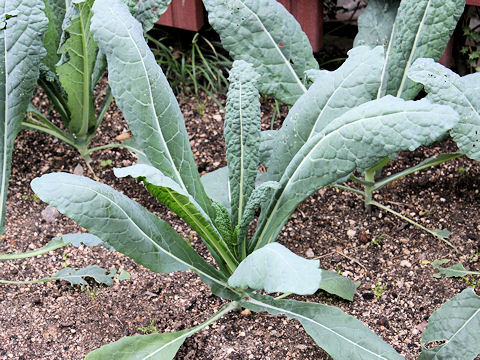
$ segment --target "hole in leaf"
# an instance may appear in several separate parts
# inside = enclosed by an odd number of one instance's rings
[[[446,340],[442,340],[440,341],[434,341],[427,343],[424,345],[426,349],[431,350],[435,349],[435,348],[446,344],[447,342]]]

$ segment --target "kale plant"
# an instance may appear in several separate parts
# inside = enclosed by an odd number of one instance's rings
[[[460,122],[449,131],[461,152],[441,154],[403,171],[376,181],[376,176],[385,165],[389,162],[390,158],[385,158],[375,166],[365,170],[364,179],[351,178],[364,186],[364,192],[343,186],[343,188],[364,195],[366,208],[372,205],[379,207],[396,215],[428,232],[452,246],[446,239],[450,233],[444,230],[434,230],[428,229],[381,204],[373,200],[373,192],[398,179],[423,169],[466,155],[475,160],[480,160],[480,152],[478,131],[480,127],[480,104],[478,94],[480,86],[480,74],[467,75],[462,78],[435,61],[439,60],[463,10],[466,3],[462,0],[436,1],[409,1],[374,0],[369,2],[366,12],[359,18],[359,32],[355,40],[355,45],[367,45],[371,47],[381,44],[386,48],[386,61],[382,69],[381,84],[376,98],[389,94],[407,99],[416,98],[423,86],[428,93],[427,98],[436,103],[450,105],[460,116]]]
[[[0,3],[0,38],[3,44],[0,51],[0,72],[2,79],[1,105],[0,168],[0,233],[4,231],[5,204],[11,167],[11,160],[14,141],[21,128],[46,132],[76,149],[89,165],[91,153],[106,147],[119,146],[121,144],[111,144],[94,148],[88,148],[113,98],[108,87],[101,95],[106,95],[99,110],[96,114],[94,90],[106,68],[105,57],[99,50],[90,31],[91,10],[94,0],[13,0]],[[134,16],[142,23],[144,31],[148,31],[161,14],[165,11],[171,0],[145,0],[140,2],[125,0]],[[54,109],[60,115],[64,129],[60,128],[29,103],[37,82],[43,89]]]
[[[289,15],[282,15],[283,7],[274,1],[233,0],[227,3],[220,0],[204,0],[212,26],[220,35],[223,45],[234,59],[241,59],[255,64],[255,69],[261,74],[259,87],[262,93],[272,94],[275,98],[294,105],[279,131],[263,132],[262,162],[268,169],[266,180],[278,180],[288,163],[310,139],[322,132],[326,125],[341,115],[356,108],[360,111],[368,101],[393,96],[409,100],[414,99],[422,86],[408,78],[413,63],[417,58],[428,57],[439,60],[465,5],[463,0],[405,0],[401,2],[397,0],[370,0],[365,12],[359,19],[359,32],[355,40],[356,47],[350,52],[347,61],[335,72],[320,71],[308,45],[308,40],[300,28],[286,22]],[[449,232],[442,230],[430,230],[395,211],[373,200],[373,192],[391,182],[414,172],[464,155],[460,153],[443,154],[404,171],[375,182],[375,176],[397,154],[393,152],[373,166],[364,168],[356,167],[365,175],[363,179],[353,175],[345,176],[361,184],[364,191],[338,184],[334,185],[363,196],[366,208],[375,205],[427,231],[450,244],[447,239]],[[435,139],[424,137],[417,146],[404,148],[412,150],[419,145],[427,145],[445,138],[444,134]],[[313,83],[309,90],[306,77],[310,77]],[[373,52],[367,53],[364,46],[370,47]],[[405,136],[393,132],[392,137]],[[385,47],[385,56],[378,47]]]
[[[335,359],[398,359],[403,358],[356,319],[331,306],[276,298],[257,292],[310,294],[323,289],[352,300],[356,285],[347,279],[320,269],[318,261],[303,259],[275,241],[289,217],[300,202],[322,187],[346,178],[356,169],[366,169],[401,150],[414,148],[424,143],[430,143],[441,137],[458,122],[458,114],[447,105],[432,104],[429,100],[409,101],[391,96],[372,100],[380,85],[370,78],[383,64],[383,48],[358,47],[352,51],[342,70],[332,73],[313,70],[308,73],[314,83],[308,90],[294,68],[295,60],[284,58],[283,63],[264,66],[241,60],[235,61],[230,74],[225,121],[225,133],[228,167],[206,175],[200,179],[193,157],[180,108],[168,83],[143,37],[143,29],[120,0],[96,0],[93,9],[91,32],[102,53],[106,55],[112,92],[143,154],[142,163],[114,171],[118,177],[131,176],[141,181],[154,197],[182,218],[203,239],[216,264],[216,268],[206,261],[168,224],[132,200],[108,186],[84,177],[62,173],[47,174],[32,181],[32,188],[42,200],[56,207],[105,243],[149,269],[160,273],[189,270],[196,272],[215,294],[231,301],[204,324],[175,333],[142,335],[125,338],[96,350],[86,359],[131,358],[133,351],[138,358],[172,359],[185,339],[228,312],[243,307],[256,312],[266,311],[274,315],[283,314],[299,321],[313,339]],[[296,121],[300,130],[289,134],[293,126],[284,126],[276,139],[284,139],[275,145],[260,130],[259,89],[267,83],[293,102],[297,99],[289,114],[289,122]],[[236,4],[225,15],[225,24],[233,24],[228,14],[247,9],[251,12],[239,14],[259,21],[268,15],[275,19],[265,23],[262,32],[252,32],[251,39],[254,45],[256,35],[269,39],[299,30],[298,24],[278,3],[263,1],[271,7],[269,14],[255,2],[237,8]],[[354,71],[359,68],[367,70],[358,72],[353,84],[325,108],[325,121],[317,122],[315,115],[323,104],[316,97],[333,89],[345,70]],[[281,73],[293,86],[261,76],[268,67],[276,74]],[[268,180],[258,179],[257,168],[261,162],[269,162]],[[285,42],[273,49],[274,54],[286,50],[290,54],[296,45]],[[259,206],[261,213],[254,234],[249,238],[249,229]],[[260,54],[265,50],[246,50],[242,53]],[[210,11],[226,6],[224,2],[218,2]],[[257,25],[245,20],[244,25],[258,29]],[[328,76],[328,87],[318,80]],[[306,93],[302,96],[296,89],[303,87]],[[305,71],[309,63],[299,65]]]

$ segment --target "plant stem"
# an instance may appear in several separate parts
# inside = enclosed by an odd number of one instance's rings
[[[24,281],[17,281],[1,280],[0,278],[0,284],[20,285],[30,284],[34,284],[48,282],[57,280],[60,278],[51,277],[53,278],[45,278],[36,280]]]
[[[436,232],[425,227],[411,219],[395,211],[384,205],[373,200],[370,203],[370,205],[373,205],[397,216],[411,224],[429,233],[435,237],[441,240],[451,247],[457,252],[458,252],[457,248],[450,242],[443,237],[438,235]]]
[[[360,190],[359,190],[343,185],[333,184],[335,185],[329,185],[329,186],[337,188],[344,190],[346,190],[357,194],[362,196],[366,195]]]
[[[291,295],[293,293],[291,292],[286,292],[288,293],[283,293],[283,294],[279,296],[274,298],[274,300],[279,300],[287,297]]]
[[[41,255],[65,246],[69,244],[62,243],[55,246],[49,247],[48,248],[44,247],[28,252],[18,253],[0,254],[0,261],[8,260],[21,259],[33,257]]]
[[[373,195],[373,189],[374,185],[369,185],[365,183],[364,186],[364,202],[366,210],[370,213],[371,211],[371,206]],[[371,168],[372,169],[367,169],[365,172],[365,182],[369,182],[374,184],[375,173],[375,169]]]
[[[109,144],[108,144],[92,148],[87,150],[86,153],[86,154],[90,154],[97,151],[112,148],[125,148],[134,152],[141,153],[139,154],[145,155],[144,153],[139,150],[135,148],[124,144],[118,143],[111,143]]]
[[[28,112],[28,119],[31,121],[22,121],[22,126],[28,129],[30,129],[44,132],[50,135],[55,137],[69,145],[75,148],[78,148],[73,138],[51,123],[45,118],[38,113]]]

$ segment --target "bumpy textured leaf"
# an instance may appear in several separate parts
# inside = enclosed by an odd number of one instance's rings
[[[62,24],[65,14],[65,0],[44,0],[45,8],[45,14],[49,21],[47,30],[44,37],[43,44],[47,52],[47,54],[43,60],[43,62],[53,74],[56,72],[56,65],[60,58],[59,54],[57,53],[62,31]]]
[[[248,200],[241,220],[239,224],[238,237],[241,241],[245,241],[247,236],[249,224],[253,221],[255,214],[256,210],[271,197],[273,191],[279,188],[280,184],[277,182],[271,181],[267,181],[256,187]]]
[[[432,262],[432,265],[439,271],[432,276],[439,279],[443,275],[448,278],[451,277],[462,277],[473,274],[480,275],[480,272],[470,271],[466,270],[462,264],[458,263],[447,268],[441,266],[449,262],[448,258],[441,260],[436,260]]]
[[[255,290],[264,290],[268,293],[279,292],[290,292],[302,295],[313,294],[318,290],[321,279],[321,272],[319,268],[319,260],[307,260],[295,254],[279,243],[271,243],[256,251],[247,256],[239,265],[235,272],[228,280],[228,284],[234,287],[249,288]]]
[[[34,179],[31,184],[32,188],[40,199],[56,207],[62,213],[73,219],[92,233],[97,236],[120,252],[130,257],[135,261],[155,272],[169,272],[193,269],[208,283],[217,282],[221,287],[223,276],[219,273],[192,249],[183,238],[168,224],[154,215],[132,200],[108,186],[94,181],[87,178],[65,173],[53,173]]]
[[[278,130],[269,130],[261,132],[261,136],[259,154],[259,162],[264,165],[268,167],[270,163],[270,159],[274,150],[275,138],[278,134]]]
[[[363,14],[358,17],[358,33],[354,41],[354,46],[366,45],[372,47],[381,45],[387,48],[390,39],[393,26],[400,2],[400,0],[369,0],[367,7]]]
[[[463,291],[452,299],[441,306],[429,319],[428,324],[423,333],[421,341],[422,347],[422,352],[418,359],[423,360],[449,359],[464,360],[473,360],[476,356],[480,354],[480,297],[476,295],[472,288],[468,288]],[[435,346],[430,343],[435,341],[445,342]]]
[[[361,170],[372,166],[385,157],[394,157],[396,153],[402,150],[413,150],[421,145],[428,145],[440,138],[458,122],[458,114],[448,106],[433,104],[426,99],[419,101],[408,101],[390,96],[363,104],[347,112],[326,126],[323,131],[309,140],[292,159],[280,181],[281,187],[274,195],[262,218],[255,237],[255,243],[260,236],[262,244],[274,241],[290,215],[299,203],[318,189],[345,177],[357,167]]]
[[[376,97],[379,85],[379,80],[384,61],[383,48],[379,46],[372,50],[362,45],[349,51],[349,57],[340,68],[333,72],[325,71],[318,72],[315,77],[315,81],[306,94],[299,99],[292,108],[271,145],[274,150],[268,165],[268,178],[272,180],[279,180],[288,164],[301,147],[312,137],[318,133],[334,119],[351,109]]]
[[[452,129],[450,133],[458,145],[461,151],[471,158],[480,161],[480,73],[471,74],[461,77],[438,63],[436,63],[431,59],[418,59],[412,66],[408,74],[411,79],[424,85],[429,99],[436,103],[449,105],[459,113],[460,117],[459,123]]]
[[[309,40],[294,17],[281,5],[274,0],[203,0],[204,4],[208,12],[210,25],[219,33],[224,47],[235,60],[244,60],[253,64],[256,71],[260,74],[259,91],[265,94],[271,94],[284,103],[292,104],[307,90],[303,84],[304,71],[319,67],[313,56]]]
[[[211,172],[207,173],[201,177],[201,180],[206,192],[211,199],[216,201],[222,204],[226,208],[230,211],[231,207],[230,191],[229,178],[229,172],[228,167],[223,167],[218,169]]]
[[[234,230],[231,223],[229,210],[219,202],[215,201],[212,205],[215,210],[215,218],[214,223],[225,242],[230,246],[232,246],[236,243],[236,239],[234,234]]]
[[[144,38],[141,26],[131,15],[127,6],[119,0],[97,0],[94,5],[91,29],[101,50],[107,57],[109,72],[109,82],[117,104],[122,111],[141,149],[146,155],[151,164],[173,179],[192,195],[207,213],[213,215],[210,202],[202,186],[194,160],[185,126],[184,119],[176,99],[161,69],[158,65]]]
[[[408,99],[413,99],[422,87],[408,79],[407,74],[410,67],[416,59],[424,57],[438,60],[444,52],[447,43],[450,38],[463,11],[465,0],[411,0],[401,2],[397,15],[386,54],[386,62],[382,77],[382,83],[378,96],[389,94]]]
[[[172,0],[144,0],[137,2],[133,10],[133,14],[136,19],[141,23],[145,32],[149,31],[153,27],[154,23],[158,21],[159,17],[166,11],[168,7]]]
[[[335,359],[353,359],[357,360],[382,359],[388,360],[403,359],[397,352],[358,320],[336,307],[315,303],[309,303],[290,300],[276,300],[271,297],[257,294],[251,296],[249,300],[244,300],[240,302],[242,306],[256,312],[266,311],[271,314],[276,315],[283,314],[290,318],[299,320],[302,325],[315,342]]]
[[[64,280],[70,282],[71,285],[89,285],[85,280],[86,277],[93,278],[97,283],[102,284],[109,286],[113,286],[113,279],[116,273],[110,272],[96,265],[92,265],[85,268],[75,269],[67,267],[62,269],[52,276],[52,280]]]
[[[206,243],[214,249],[217,254],[228,251],[222,243],[221,236],[215,227],[211,219],[194,199],[172,179],[166,176],[159,170],[148,165],[141,164],[114,170],[117,177],[122,177],[131,176],[139,180],[143,181],[148,191],[158,200],[187,222],[202,238]]]
[[[318,288],[323,290],[347,300],[352,301],[357,288],[360,284],[360,282],[356,283],[346,277],[342,276],[337,273],[333,271],[321,270],[322,274],[322,279]]]
[[[48,21],[43,11],[44,5],[42,0],[11,0],[0,2],[0,57],[0,120],[1,124],[0,137],[0,234],[4,231],[5,204],[9,179],[11,170],[11,160],[15,138],[19,130],[39,75],[39,66],[46,53],[42,45],[42,37],[48,26]]]
[[[240,223],[246,204],[254,188],[259,160],[260,122],[260,109],[259,94],[256,86],[258,75],[253,69],[251,64],[241,60],[236,60],[233,64],[229,78],[230,85],[228,89],[224,132],[226,147],[226,153],[228,165],[231,201],[231,213],[232,225],[235,226]]]
[[[76,136],[83,137],[87,135],[90,128],[95,126],[94,100],[92,86],[92,74],[96,59],[97,51],[97,46],[90,31],[90,26],[92,14],[91,9],[94,0],[77,0],[72,2],[66,13],[63,25],[63,32],[59,51],[62,55],[57,69],[57,73],[64,89],[68,96],[68,106],[71,111],[70,123],[66,124],[69,131]]]

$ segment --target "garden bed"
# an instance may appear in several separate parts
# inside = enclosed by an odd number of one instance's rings
[[[361,284],[352,303],[320,291],[314,296],[292,298],[335,305],[362,321],[408,359],[415,359],[420,351],[420,336],[431,313],[467,286],[464,279],[434,279],[431,261],[444,258],[462,262],[468,270],[480,270],[480,217],[478,213],[480,164],[466,158],[461,158],[398,181],[379,192],[376,199],[431,228],[445,228],[453,232],[450,241],[458,247],[458,253],[440,241],[388,214],[376,210],[371,214],[364,212],[362,198],[335,188],[323,188],[300,205],[280,235],[279,241],[301,256],[320,259],[322,268],[337,271]],[[221,307],[225,301],[213,295],[194,273],[154,274],[122,255],[101,248],[68,247],[36,258],[1,263],[0,279],[27,280],[49,276],[64,266],[81,267],[96,264],[105,268],[123,268],[131,274],[131,280],[117,281],[110,288],[92,284],[89,291],[59,281],[45,284],[17,286],[0,285],[0,359],[80,359],[93,349],[127,335],[141,334],[150,331],[171,332],[191,327],[205,320]],[[61,215],[50,224],[40,214],[47,206],[35,198],[29,184],[32,179],[45,173],[59,171],[72,172],[83,161],[70,148],[43,134],[25,131],[16,139],[7,205],[6,232],[2,239],[2,252],[26,251],[46,244],[52,237],[82,230],[71,220]],[[185,341],[178,354],[177,359],[329,359],[294,319],[245,312],[230,314]],[[223,115],[218,106],[205,96],[180,99],[197,165],[203,173],[224,166]],[[201,242],[181,220],[156,202],[141,186],[131,179],[116,179],[111,168],[133,164],[134,159],[124,148],[94,153],[92,166],[101,181],[113,186],[168,221],[204,255],[208,253]],[[431,147],[400,154],[393,167],[384,168],[385,173],[399,171],[435,154],[456,150],[454,142],[448,141]],[[127,129],[120,112],[112,105],[93,145],[107,144]],[[269,101],[264,101],[262,119],[265,129],[269,126],[273,107]],[[101,160],[113,160],[111,165],[101,167]]]

